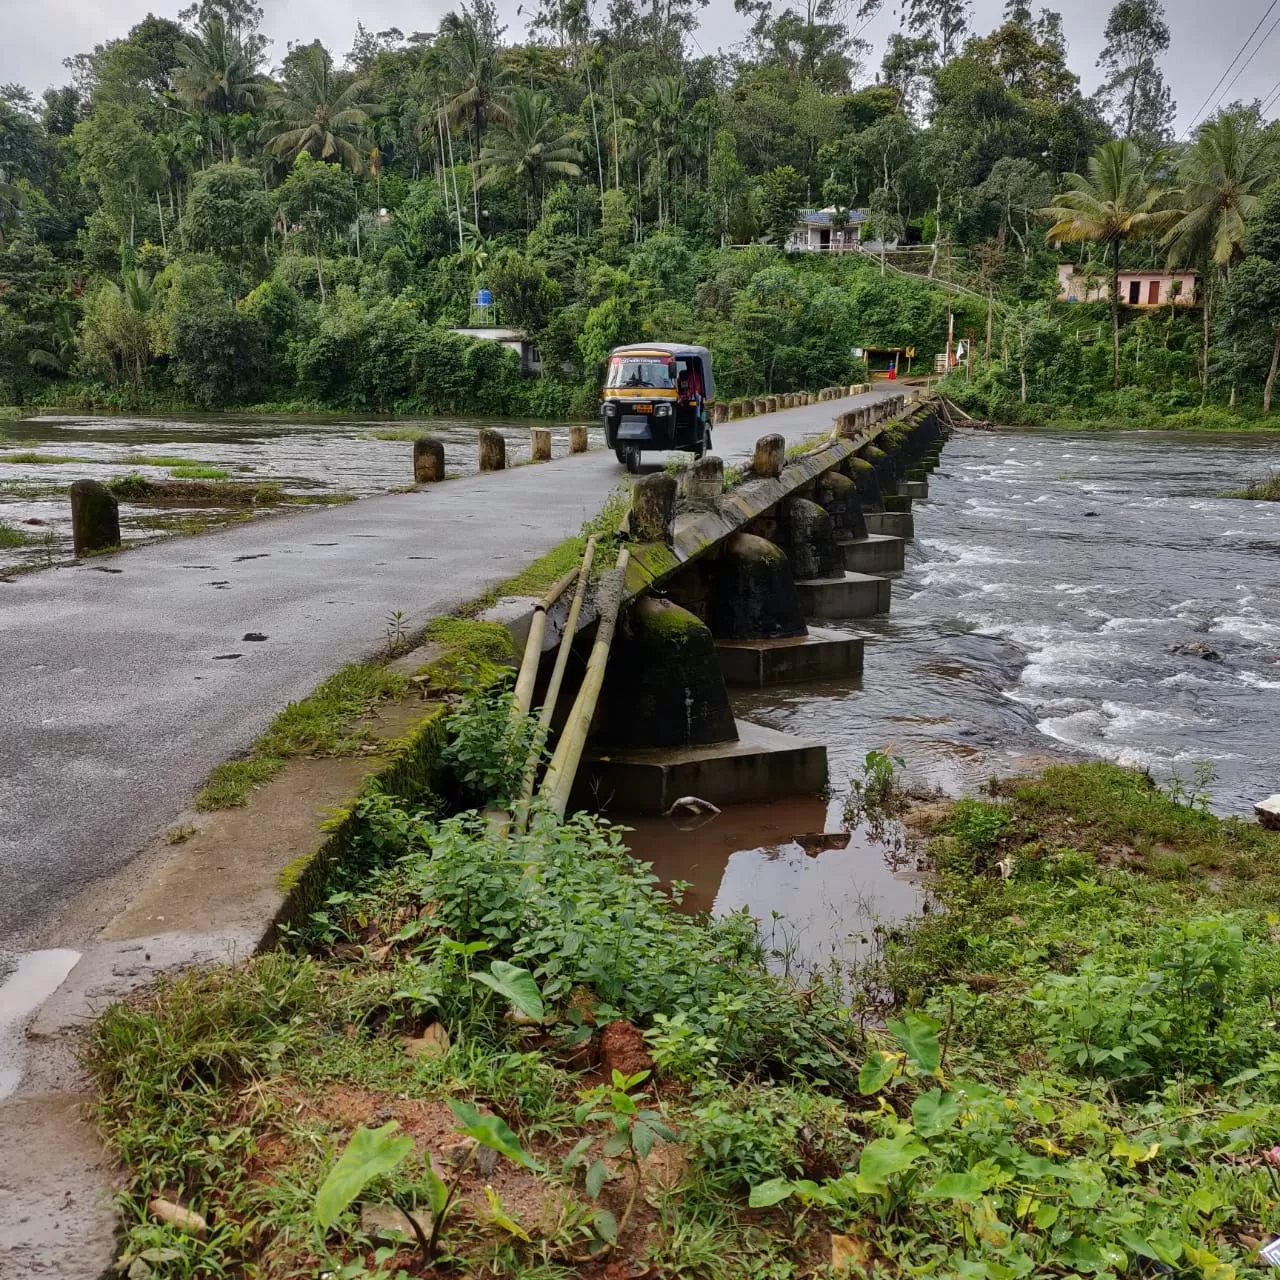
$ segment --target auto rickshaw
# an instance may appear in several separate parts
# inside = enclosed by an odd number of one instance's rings
[[[645,343],[616,347],[609,356],[604,373],[601,395],[601,414],[607,443],[630,473],[638,472],[642,450],[687,450],[700,459],[711,447],[709,403],[715,394],[710,353],[705,347],[677,344]]]

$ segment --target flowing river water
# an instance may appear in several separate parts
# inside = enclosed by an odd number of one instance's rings
[[[1253,802],[1280,789],[1280,504],[1219,497],[1280,465],[1280,432],[1273,436],[1062,433],[960,433],[951,436],[926,500],[915,502],[916,539],[894,584],[891,614],[850,627],[867,637],[863,680],[767,689],[734,698],[739,716],[829,744],[831,799],[733,810],[689,833],[668,819],[639,823],[631,846],[665,878],[690,880],[689,905],[722,911],[746,908],[759,919],[782,964],[856,957],[877,922],[909,914],[925,901],[913,864],[856,829],[843,849],[818,833],[844,831],[843,801],[868,749],[887,749],[904,760],[909,781],[950,794],[973,790],[987,778],[1062,760],[1101,758],[1149,769],[1159,781],[1195,787],[1198,766],[1216,812],[1248,816]]]

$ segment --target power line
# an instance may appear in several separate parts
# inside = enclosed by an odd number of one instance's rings
[[[1184,137],[1189,135],[1204,114],[1209,102],[1219,90],[1224,81],[1263,25],[1277,6],[1280,0],[1272,0],[1271,4],[1259,20],[1215,85],[1184,132]],[[1265,45],[1280,23],[1279,17],[1271,26],[1245,62],[1239,68],[1213,104],[1214,111]]]

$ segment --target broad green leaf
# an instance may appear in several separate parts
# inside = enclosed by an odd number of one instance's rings
[[[597,1158],[589,1167],[585,1176],[585,1188],[589,1196],[594,1199],[599,1196],[605,1180],[607,1169],[603,1161]]]
[[[536,980],[531,973],[524,969],[501,960],[496,960],[491,964],[488,972],[475,972],[470,975],[471,979],[491,988],[507,999],[521,1014],[540,1022],[544,1016],[544,1004]]]
[[[963,1172],[955,1172],[942,1175],[930,1186],[921,1193],[925,1198],[972,1202],[977,1201],[985,1190],[982,1179],[971,1173]]]
[[[616,1244],[618,1235],[618,1226],[614,1215],[606,1209],[600,1209],[593,1218],[594,1229],[601,1239],[610,1244]]]
[[[752,1187],[750,1192],[749,1201],[750,1208],[766,1208],[778,1204],[790,1196],[793,1190],[793,1186],[788,1180],[781,1178],[775,1178]]]
[[[371,1181],[397,1167],[413,1149],[413,1139],[407,1135],[392,1137],[399,1124],[391,1121],[376,1130],[358,1126],[344,1151],[323,1182],[317,1194],[313,1212],[314,1219],[321,1228],[327,1230]]]
[[[1138,1164],[1146,1162],[1154,1158],[1160,1149],[1160,1143],[1143,1144],[1134,1142],[1128,1139],[1120,1139],[1112,1146],[1110,1154],[1114,1157],[1126,1159],[1129,1169],[1135,1168]]]
[[[630,1143],[630,1134],[624,1130],[611,1135],[605,1145],[603,1154],[610,1159],[621,1155],[628,1150]]]
[[[918,1159],[927,1154],[927,1150],[909,1130],[892,1139],[877,1139],[865,1146],[860,1156],[857,1183],[858,1191],[876,1193],[883,1189],[889,1177],[908,1168]]]
[[[1235,1280],[1236,1274],[1234,1265],[1221,1261],[1211,1250],[1197,1248],[1187,1244],[1184,1248],[1186,1259],[1192,1266],[1198,1268],[1204,1280]]]
[[[438,1220],[444,1215],[447,1207],[449,1194],[447,1185],[431,1166],[428,1160],[426,1167],[426,1178],[428,1203],[433,1219]]]
[[[872,1094],[881,1089],[894,1075],[902,1056],[878,1051],[871,1055],[859,1070],[858,1091],[863,1094]]]
[[[935,1088],[917,1098],[912,1107],[912,1117],[917,1133],[924,1137],[937,1136],[952,1126],[959,1117],[962,1108],[960,1098]]]
[[[1122,1228],[1116,1231],[1116,1239],[1132,1253],[1169,1266],[1176,1265],[1183,1252],[1182,1244],[1165,1233],[1157,1231],[1142,1235],[1130,1229]]]
[[[923,1071],[932,1073],[939,1068],[941,1052],[937,1035],[940,1025],[935,1019],[916,1013],[907,1013],[902,1020],[889,1021],[886,1025],[889,1032],[902,1047],[909,1059]]]
[[[631,1135],[631,1141],[637,1155],[642,1159],[647,1158],[651,1152],[656,1140],[657,1136],[653,1129],[648,1125],[642,1122],[637,1122],[632,1126]]]
[[[460,1131],[515,1163],[531,1170],[539,1170],[540,1166],[521,1146],[516,1135],[500,1117],[482,1114],[471,1104],[450,1099],[449,1105],[459,1123]]]
[[[1060,1247],[1062,1261],[1069,1267],[1078,1271],[1097,1274],[1113,1268],[1122,1272],[1128,1265],[1127,1258],[1123,1251],[1111,1245],[1102,1245],[1082,1236],[1073,1236]]]

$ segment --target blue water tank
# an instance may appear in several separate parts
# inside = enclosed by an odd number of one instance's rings
[[[493,303],[493,296],[491,291],[486,288],[482,288],[478,291],[477,300],[477,305],[482,306],[491,306]]]

